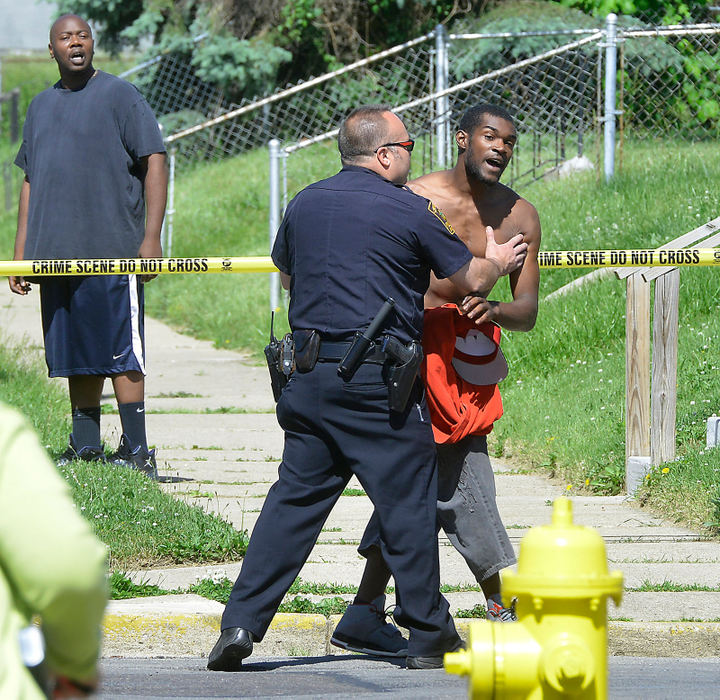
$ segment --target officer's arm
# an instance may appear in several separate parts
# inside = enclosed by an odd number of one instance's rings
[[[518,234],[502,245],[495,242],[493,227],[487,226],[486,231],[486,245],[485,258],[474,257],[459,270],[447,278],[464,294],[487,295],[500,277],[508,274],[521,267],[526,256],[528,246],[522,234]]]
[[[280,278],[283,289],[288,290],[290,289],[291,276],[281,271],[280,274]]]

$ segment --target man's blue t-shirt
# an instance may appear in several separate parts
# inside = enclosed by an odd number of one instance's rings
[[[166,152],[157,122],[147,102],[132,84],[99,70],[83,88],[75,91],[66,89],[58,82],[35,97],[28,110],[23,133],[23,142],[15,160],[16,165],[23,169],[30,184],[30,194],[25,259],[135,257],[144,238],[145,226],[144,184],[139,159],[152,154]]]

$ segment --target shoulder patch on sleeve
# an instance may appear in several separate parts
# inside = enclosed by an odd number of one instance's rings
[[[428,211],[436,217],[440,221],[450,234],[457,235],[450,223],[448,221],[444,213],[439,209],[430,201],[428,199]]]

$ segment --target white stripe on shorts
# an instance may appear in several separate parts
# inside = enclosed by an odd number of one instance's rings
[[[141,372],[145,375],[145,363],[142,344],[139,327],[139,318],[140,314],[136,275],[132,274],[128,276],[128,280],[130,311],[131,335],[132,351],[140,366]]]

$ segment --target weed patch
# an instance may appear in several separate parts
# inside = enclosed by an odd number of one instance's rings
[[[341,495],[344,496],[354,497],[361,496],[367,496],[363,489],[351,488],[345,488]]]
[[[473,608],[469,609],[464,609],[458,610],[454,617],[459,618],[480,618],[485,619],[487,611],[487,608],[481,604],[476,604]]]

